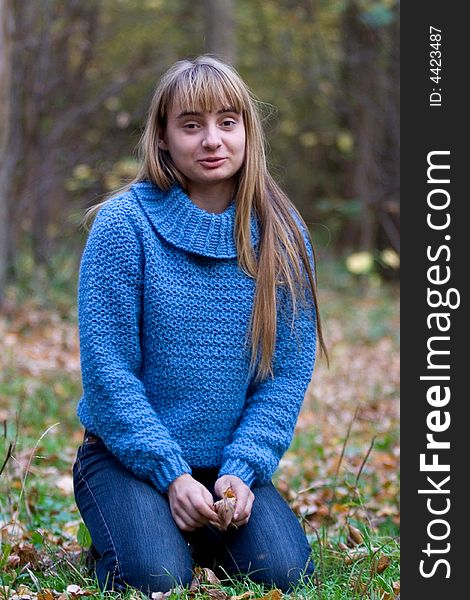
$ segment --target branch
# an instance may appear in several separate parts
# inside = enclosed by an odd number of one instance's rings
[[[57,121],[51,131],[49,138],[49,143],[56,143],[74,124],[95,111],[106,99],[119,93],[124,88],[137,80],[144,75],[154,72],[154,67],[150,66],[144,67],[139,70],[135,70],[131,64],[126,70],[132,74],[125,76],[121,75],[117,80],[110,84],[100,93],[89,101],[66,112],[59,121]]]

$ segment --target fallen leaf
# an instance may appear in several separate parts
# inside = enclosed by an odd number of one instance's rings
[[[274,589],[260,599],[261,600],[282,600],[282,593],[279,589]]]
[[[24,585],[20,585],[17,591],[11,596],[11,600],[35,600],[33,599],[37,597],[36,596],[29,588]]]
[[[17,554],[13,553],[8,556],[8,557],[6,565],[8,568],[16,569],[15,568],[20,565],[20,558]]]
[[[19,541],[23,539],[27,530],[25,527],[18,522],[6,522],[4,523],[0,523],[1,542],[4,543],[10,542],[11,543]]]
[[[67,594],[69,594],[71,598],[71,600],[75,600],[76,598],[80,598],[84,596],[89,596],[93,593],[89,590],[83,589],[79,586],[75,584],[70,584],[72,585],[67,586],[66,590]]]
[[[248,591],[240,595],[230,597],[230,600],[242,600],[246,598],[250,598],[254,596],[254,592],[250,590],[248,590]]]
[[[15,566],[20,566],[31,565],[33,569],[38,569],[40,562],[40,557],[38,552],[36,548],[31,543],[22,541],[14,545],[11,552],[10,557],[12,557],[12,563],[15,563]]]
[[[387,556],[382,554],[373,568],[373,572],[380,574],[391,564],[391,559]]]
[[[76,594],[80,592],[81,590],[80,586],[79,586],[75,584],[70,584],[72,585],[67,586],[66,591],[67,593],[72,594]]]
[[[359,545],[363,543],[364,541],[362,534],[359,529],[349,524],[348,525],[349,537],[355,545]]]
[[[217,512],[219,519],[219,524],[213,523],[225,532],[232,521],[234,513],[237,500],[233,489],[230,487],[224,491],[222,499],[214,503],[213,508]]]
[[[204,577],[204,581],[211,584],[216,585],[220,585],[221,581],[220,580],[211,569],[207,568],[203,568],[202,570]]]
[[[204,586],[201,588],[209,597],[210,598],[214,600],[230,600],[230,596],[225,592],[223,590],[213,589],[209,589]]]
[[[199,585],[205,583],[209,583],[214,585],[218,585],[221,583],[219,578],[216,575],[211,569],[207,568],[196,567],[194,570],[194,574],[195,576],[192,582],[191,587],[194,585],[197,589]]]
[[[349,565],[350,564],[359,560],[363,559],[367,557],[369,553],[367,549],[363,548],[353,552],[349,551],[345,554],[344,558],[344,562]]]

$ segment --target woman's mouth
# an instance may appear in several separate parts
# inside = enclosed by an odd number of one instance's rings
[[[210,169],[214,169],[221,166],[227,159],[224,157],[207,157],[209,158],[200,159],[198,162],[204,167]]]

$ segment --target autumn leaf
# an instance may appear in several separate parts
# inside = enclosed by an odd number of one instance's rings
[[[215,600],[230,600],[230,596],[225,592],[223,590],[215,589],[207,589],[206,587],[202,586],[202,590],[208,595],[210,599]]]
[[[372,568],[372,572],[375,573],[381,574],[391,563],[391,559],[387,556],[385,555],[381,555],[383,556],[380,556],[377,562],[373,564]]]
[[[73,600],[80,597],[92,595],[92,592],[89,590],[84,590],[79,586],[75,584],[70,584],[72,585],[67,586],[66,591],[70,598]]]
[[[230,600],[243,600],[247,598],[252,598],[255,594],[253,591],[249,590],[240,595],[230,597]]]
[[[222,499],[214,503],[213,508],[217,512],[219,519],[219,523],[213,523],[225,532],[232,521],[237,501],[236,496],[232,488],[228,487],[223,493]]]
[[[362,534],[359,529],[349,524],[348,525],[349,536],[348,541],[352,542],[351,545],[359,545],[363,543],[364,541]]]
[[[209,583],[213,585],[220,585],[221,581],[219,579],[211,569],[207,568],[202,568],[201,571],[203,577],[201,581]]]
[[[30,565],[33,569],[37,569],[40,564],[40,557],[38,552],[32,543],[22,541],[14,545],[8,560],[9,567],[12,567]]]
[[[222,590],[209,587],[207,584],[214,585],[220,585],[220,580],[211,569],[207,568],[196,567],[194,570],[194,576],[189,589],[190,597],[197,593],[204,593],[214,600],[229,600],[230,596]]]
[[[211,569],[207,568],[196,567],[194,570],[194,577],[193,581],[191,585],[191,590],[193,586],[197,589],[199,585],[205,583],[209,583],[213,585],[218,585],[221,583],[219,579],[216,575]]]
[[[359,560],[361,560],[367,557],[368,555],[368,550],[366,549],[362,549],[362,550],[351,552],[346,553],[344,557],[344,560],[345,564],[351,564]]]
[[[281,591],[277,589],[273,589],[260,599],[261,600],[282,600],[282,593]]]

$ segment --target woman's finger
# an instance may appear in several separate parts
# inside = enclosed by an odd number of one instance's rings
[[[241,520],[235,521],[232,522],[238,527],[246,525],[249,522],[251,515],[250,513],[248,516]]]
[[[239,521],[243,520],[251,514],[252,505],[253,505],[254,496],[250,489],[244,484],[239,491],[237,497],[237,503],[235,508],[234,519],[236,523]]]
[[[173,518],[178,528],[184,531],[192,531],[197,528],[194,523],[192,519],[188,518],[188,516],[183,513],[179,514],[173,514]]]
[[[203,497],[197,497],[192,500],[192,507],[191,507],[194,512],[195,517],[201,519],[205,522],[217,520],[218,517],[217,514],[212,507],[213,505],[212,500],[212,496],[210,496],[211,502],[209,505]]]

